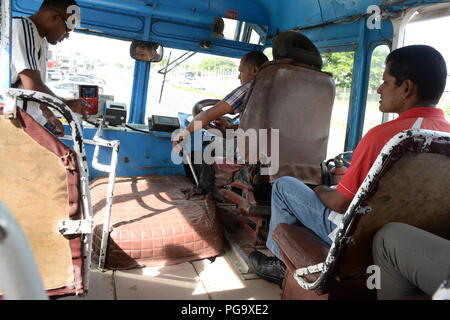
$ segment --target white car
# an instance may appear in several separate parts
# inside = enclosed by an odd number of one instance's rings
[[[47,84],[52,91],[58,96],[62,97],[63,98],[78,98],[79,92],[78,86],[81,85],[94,85],[91,83],[84,82],[64,81],[61,81],[57,82],[53,82],[47,83]],[[99,94],[103,94],[104,90],[103,87],[99,87]]]
[[[82,75],[71,75],[67,77],[67,80],[75,82],[82,82],[100,86],[105,84],[104,81],[97,78],[92,77],[94,76]]]
[[[47,79],[50,81],[58,81],[63,80],[63,76],[61,72],[54,69],[48,69],[47,72]]]

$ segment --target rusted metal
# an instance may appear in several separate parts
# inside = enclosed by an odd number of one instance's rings
[[[418,138],[424,139],[426,145],[436,140],[442,140],[447,141],[450,137],[450,133],[419,129],[411,129],[399,133],[390,140],[383,148],[368,173],[366,177],[349,206],[343,217],[341,222],[337,228],[336,236],[331,246],[325,262],[319,264],[298,269],[294,274],[295,279],[301,287],[307,290],[314,290],[322,288],[334,267],[341,246],[348,242],[352,238],[346,236],[346,231],[350,226],[353,219],[358,213],[362,203],[371,190],[372,184],[379,175],[385,162],[389,159],[389,155],[394,151],[396,147],[406,140]],[[305,277],[312,269],[321,271],[320,275],[313,283]],[[418,152],[427,152],[429,148],[423,148]],[[370,213],[365,210],[364,213]]]

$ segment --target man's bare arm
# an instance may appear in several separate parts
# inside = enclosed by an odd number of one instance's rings
[[[32,90],[44,93],[57,97],[43,82],[40,75],[40,72],[38,71],[26,69],[22,71],[19,75],[21,81],[24,88],[28,90]]]
[[[228,103],[221,101],[214,105],[213,107],[198,114],[190,124],[187,129],[190,133],[194,132],[194,121],[201,121],[202,125],[202,128],[206,127],[209,123],[233,111],[231,107]]]
[[[89,106],[85,101],[81,99],[67,100],[57,96],[58,95],[54,94],[42,80],[39,71],[31,70],[27,69],[22,71],[19,75],[21,81],[24,89],[36,91],[51,95],[61,100],[68,105],[71,109],[73,111],[80,114],[85,114],[86,110]],[[49,108],[41,105],[41,110],[45,110]]]
[[[345,213],[352,200],[345,197],[340,192],[335,189],[332,189],[324,185],[320,185],[314,189],[314,190],[319,197],[323,204],[334,211],[341,213]]]
[[[201,122],[201,128],[205,127],[212,121],[224,115],[233,111],[230,105],[225,102],[221,101],[213,106],[213,107],[198,114],[185,130],[184,130],[174,138],[173,143],[173,149],[178,145],[178,143],[182,141],[192,133],[195,132],[194,122]]]

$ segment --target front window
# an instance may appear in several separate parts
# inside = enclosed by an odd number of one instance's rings
[[[222,99],[240,85],[238,77],[238,69],[240,60],[236,59],[205,54],[197,53],[175,68],[167,73],[166,76],[158,72],[166,67],[169,57],[171,62],[187,52],[179,50],[165,48],[164,54],[164,58],[160,63],[152,64],[149,83],[149,87],[146,111],[146,119],[152,115],[160,115],[177,117],[179,112],[190,114],[194,105],[198,102],[205,99]]]
[[[100,97],[99,116],[103,111],[104,101],[109,100],[126,103],[128,107],[131,101],[132,87],[133,87],[134,61],[129,55],[130,42],[77,33],[71,33],[70,38],[55,46],[49,46],[49,57],[46,83],[55,94],[63,98],[74,98],[78,97],[78,85],[82,84],[87,85],[98,85]]]

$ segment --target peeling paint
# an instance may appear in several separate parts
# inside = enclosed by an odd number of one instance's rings
[[[361,204],[368,195],[374,183],[382,170],[389,156],[395,149],[399,145],[406,140],[419,138],[425,140],[428,145],[433,141],[437,140],[446,141],[450,141],[450,133],[439,132],[430,130],[418,129],[412,129],[402,132],[393,137],[384,147],[373,164],[369,172],[345,213],[336,233],[337,235],[331,246],[325,262],[319,264],[298,269],[294,274],[294,278],[303,289],[310,290],[316,290],[321,288],[325,285],[328,278],[330,277],[342,245],[354,238],[345,235],[349,227],[356,214],[360,213],[362,209],[371,207],[362,207]],[[303,277],[311,270],[318,270],[320,267],[322,271],[316,281],[312,282]],[[419,152],[429,152],[429,148],[425,148]],[[363,210],[363,214],[369,214],[371,210]]]

